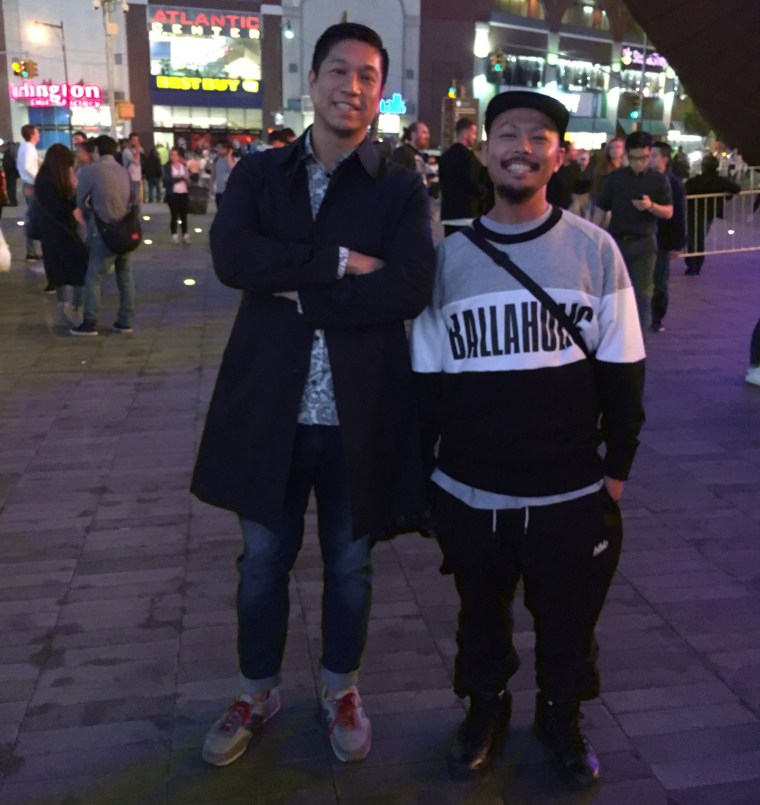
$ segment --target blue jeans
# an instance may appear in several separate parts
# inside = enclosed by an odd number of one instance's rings
[[[321,680],[329,690],[340,691],[356,683],[366,639],[371,597],[372,571],[368,536],[353,540],[347,473],[339,426],[298,425],[286,495],[278,522],[265,524],[241,518],[244,551],[237,561],[239,580],[237,595],[238,631],[238,651],[243,690],[253,694],[279,685],[282,658],[286,639],[289,610],[289,575],[302,544],[304,517],[312,487],[317,501],[318,528],[323,567]]]
[[[110,251],[103,241],[93,222],[90,232],[90,250],[88,267],[85,282],[84,320],[89,323],[97,323],[101,307],[101,285],[112,266],[115,271],[119,300],[117,322],[124,326],[132,326],[134,317],[135,299],[135,289],[131,266],[131,254],[117,255]]]

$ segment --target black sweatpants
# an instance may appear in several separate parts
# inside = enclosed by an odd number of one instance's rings
[[[436,528],[447,569],[453,573],[461,603],[457,635],[458,653],[455,666],[455,691],[461,698],[476,692],[500,692],[520,666],[512,640],[513,623],[512,604],[519,579],[523,579],[525,603],[535,622],[535,669],[538,688],[551,700],[591,699],[599,694],[599,676],[596,664],[597,650],[594,630],[619,559],[622,542],[622,524],[619,507],[604,490],[568,502],[525,509],[492,511],[473,509],[436,486],[435,514]]]
[[[171,193],[166,195],[166,201],[170,210],[170,230],[172,234],[177,234],[178,223],[183,235],[187,234],[188,228],[188,219],[189,193]]]

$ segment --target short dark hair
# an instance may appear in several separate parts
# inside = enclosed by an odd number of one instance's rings
[[[95,138],[94,143],[95,148],[101,157],[108,155],[115,157],[118,151],[118,144],[112,137],[103,134]]]
[[[718,158],[712,155],[708,154],[702,158],[701,167],[702,172],[717,172],[720,164]]]
[[[670,162],[672,155],[672,148],[668,142],[662,141],[655,141],[652,146],[652,149],[657,151]]]
[[[21,127],[21,132],[23,139],[27,142],[29,142],[37,129],[37,126],[32,124],[26,124]]]
[[[129,138],[128,136],[127,141],[131,140],[132,137],[140,137],[139,132],[132,132],[129,134]]]
[[[456,135],[460,134],[464,131],[472,127],[477,125],[476,121],[471,118],[467,117],[462,117],[457,120],[455,127],[455,131]]]
[[[381,37],[371,28],[357,23],[340,23],[327,28],[318,39],[313,52],[311,70],[317,75],[322,64],[329,54],[333,47],[343,41],[351,40],[363,42],[376,49],[381,56],[382,70],[382,85],[385,86],[387,80],[389,65],[389,55],[383,44]]]
[[[625,148],[626,152],[636,149],[643,148],[652,148],[654,139],[648,132],[642,131],[637,131],[627,135],[625,142]]]
[[[222,139],[216,143],[216,146],[221,146],[226,149],[228,149],[228,150],[232,148],[231,143],[226,139]]]

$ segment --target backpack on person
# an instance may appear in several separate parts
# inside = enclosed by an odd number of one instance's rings
[[[141,224],[139,212],[139,207],[133,188],[130,193],[128,213],[121,219],[111,222],[104,221],[92,210],[97,228],[105,244],[114,254],[121,255],[129,253],[137,249],[141,241]]]

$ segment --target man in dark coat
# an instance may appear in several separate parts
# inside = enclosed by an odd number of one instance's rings
[[[441,196],[441,218],[444,222],[448,220],[473,219],[485,211],[486,202],[489,196],[489,181],[486,169],[472,151],[477,139],[477,124],[472,118],[463,117],[458,120],[455,127],[456,141],[440,158],[439,167],[439,176]],[[462,228],[465,224],[443,224],[446,237]]]
[[[687,253],[697,253],[685,258],[687,268],[684,274],[692,276],[699,274],[704,263],[705,239],[714,218],[723,218],[725,197],[730,198],[741,191],[741,187],[735,182],[718,174],[719,160],[711,154],[702,159],[701,173],[685,181],[685,189],[687,196],[697,198],[687,198]],[[722,194],[711,196],[708,194]]]
[[[386,160],[366,135],[378,108],[388,70],[388,56],[377,33],[362,25],[344,23],[327,28],[316,44],[308,80],[315,111],[314,126],[292,145],[245,156],[233,170],[210,235],[215,270],[223,284],[243,290],[241,305],[224,355],[200,448],[191,489],[200,499],[239,514],[244,541],[237,600],[240,695],[209,731],[202,752],[206,762],[225,766],[243,754],[254,730],[280,709],[278,686],[287,626],[289,574],[302,542],[304,514],[312,488],[316,496],[324,571],[322,627],[321,704],[332,748],[341,761],[363,760],[371,745],[371,728],[356,687],[366,637],[371,591],[370,549],[373,540],[412,525],[425,506],[425,484],[418,423],[404,323],[422,310],[430,297],[435,262],[425,191],[419,176]]]

